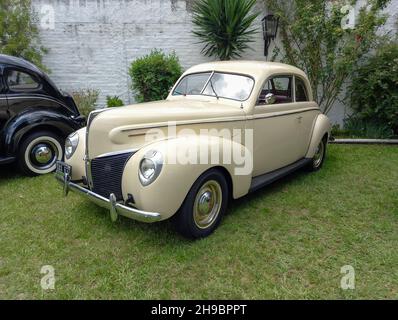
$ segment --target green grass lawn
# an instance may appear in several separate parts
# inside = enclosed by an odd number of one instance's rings
[[[150,225],[122,219],[113,225],[107,211],[74,194],[65,199],[61,195],[61,188],[51,175],[34,178],[21,177],[11,167],[2,167],[0,173],[0,298],[35,299],[109,299],[295,299],[398,298],[398,148],[378,146],[343,146],[331,145],[328,152],[328,158],[323,170],[317,173],[298,172],[256,193],[230,204],[230,212],[214,235],[206,239],[194,242],[188,241],[177,235],[169,222]],[[356,289],[345,291],[340,288],[341,268],[345,265],[353,265],[356,273]],[[42,265],[52,265],[55,269],[56,282],[54,291],[42,291],[40,284]]]

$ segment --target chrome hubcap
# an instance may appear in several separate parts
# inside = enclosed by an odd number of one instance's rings
[[[219,214],[221,208],[222,200],[222,192],[221,187],[217,181],[212,180],[205,183],[201,188],[197,194],[194,204],[194,221],[198,228],[205,229],[212,225],[216,220]]]
[[[58,157],[58,151],[56,147],[53,143],[49,142],[42,142],[33,146],[30,152],[30,161],[33,166],[38,169],[44,170],[52,167],[55,163]]]
[[[318,146],[316,152],[314,156],[314,167],[317,168],[321,165],[323,159],[324,153],[324,143],[322,140],[321,142]]]
[[[38,146],[34,151],[34,155],[37,162],[41,164],[45,164],[49,162],[52,159],[53,155],[52,151],[48,146],[44,146],[44,145],[42,146]]]

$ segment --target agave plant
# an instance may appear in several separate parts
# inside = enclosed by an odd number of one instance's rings
[[[240,57],[242,52],[249,48],[249,43],[253,42],[253,35],[257,32],[256,28],[251,28],[252,23],[257,17],[259,13],[253,13],[252,10],[257,0],[200,0],[193,5],[193,20],[194,28],[193,33],[200,39],[200,43],[205,43],[202,53],[207,56],[216,56],[221,60],[231,60],[229,59]]]

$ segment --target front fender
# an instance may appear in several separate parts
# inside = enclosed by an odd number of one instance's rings
[[[134,198],[135,205],[138,209],[153,212],[158,212],[162,215],[162,219],[168,219],[178,211],[190,189],[201,174],[210,169],[216,167],[220,167],[228,174],[232,187],[232,197],[238,198],[248,193],[250,187],[252,172],[252,167],[248,166],[247,170],[242,170],[242,164],[235,161],[226,161],[224,155],[226,151],[225,145],[231,146],[234,150],[234,152],[249,153],[243,145],[233,141],[227,141],[221,137],[203,136],[191,136],[187,137],[179,137],[174,139],[159,141],[146,146],[140,150],[127,162],[122,180],[122,189],[124,198],[127,199],[130,193]],[[143,186],[139,179],[139,165],[145,154],[152,149],[162,153],[164,162],[161,172],[157,179],[148,186]],[[207,155],[212,155],[218,152],[220,159],[213,158],[213,161],[206,161],[204,156],[207,151]],[[199,155],[196,159],[194,162],[195,155]],[[202,155],[203,159],[199,159]]]
[[[79,124],[73,119],[63,114],[46,110],[34,111],[28,110],[25,112],[20,114],[9,121],[4,129],[3,141],[7,154],[15,154],[23,136],[28,132],[37,127],[55,128],[56,132],[61,132],[65,137],[74,131],[80,128]]]
[[[328,117],[327,116],[323,114],[319,114],[315,122],[314,127],[312,133],[311,141],[306,155],[306,158],[312,159],[314,156],[316,152],[317,147],[325,135],[327,133],[329,138],[331,135],[331,130],[332,126],[330,121]]]

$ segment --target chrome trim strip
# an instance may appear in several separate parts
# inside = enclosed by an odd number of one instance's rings
[[[289,111],[282,111],[278,113],[253,115],[225,118],[205,119],[182,121],[173,122],[176,126],[201,124],[218,123],[234,122],[250,120],[255,120],[259,119],[276,117],[300,113],[312,111],[320,111],[320,109],[316,107],[306,108],[293,110]],[[129,132],[137,130],[147,129],[162,128],[170,126],[168,122],[164,122],[162,123],[146,125],[137,125],[127,129],[122,129],[121,132]],[[142,135],[146,135],[143,132]]]
[[[68,194],[69,191],[71,191],[82,194],[97,205],[109,210],[112,220],[115,221],[119,215],[135,220],[148,223],[156,222],[161,220],[161,213],[148,212],[136,209],[125,205],[121,203],[117,203],[114,198],[113,194],[110,195],[110,200],[95,193],[88,189],[82,187],[70,181],[70,175],[58,172],[56,174],[56,178],[64,187],[64,194]]]
[[[212,72],[206,82],[200,93],[200,95],[203,95],[203,93],[210,81],[215,73],[215,71],[212,71]],[[186,77],[185,75],[184,79]]]
[[[285,111],[280,113],[264,114],[254,115],[253,118],[253,120],[264,119],[268,118],[272,118],[282,116],[290,115],[308,112],[313,111],[319,111],[320,113],[320,109],[316,107],[310,107],[312,108],[307,108],[299,110],[297,110]]]
[[[246,116],[239,116],[239,117],[208,119],[193,120],[187,121],[181,121],[171,122],[174,124],[178,126],[183,125],[193,125],[197,124],[214,123],[235,122],[240,121],[245,121],[247,120]],[[128,132],[137,130],[159,128],[167,127],[169,126],[169,122],[162,122],[164,123],[153,124],[141,126],[140,125],[134,126],[131,128],[126,129],[122,129],[121,132]],[[146,133],[142,133],[143,136]]]
[[[89,141],[89,130],[92,123],[96,116],[105,111],[109,109],[98,109],[100,110],[95,110],[90,113],[87,120],[86,133],[85,142],[86,144],[84,162],[85,160],[85,168],[88,187],[91,189],[93,188],[92,174],[91,171],[91,161],[89,157],[89,149],[88,145]]]
[[[103,154],[100,155],[96,157],[96,159],[101,158],[112,156],[123,154],[130,153],[134,154],[135,153],[140,149],[127,149],[129,150],[124,150],[112,152],[107,153]]]

